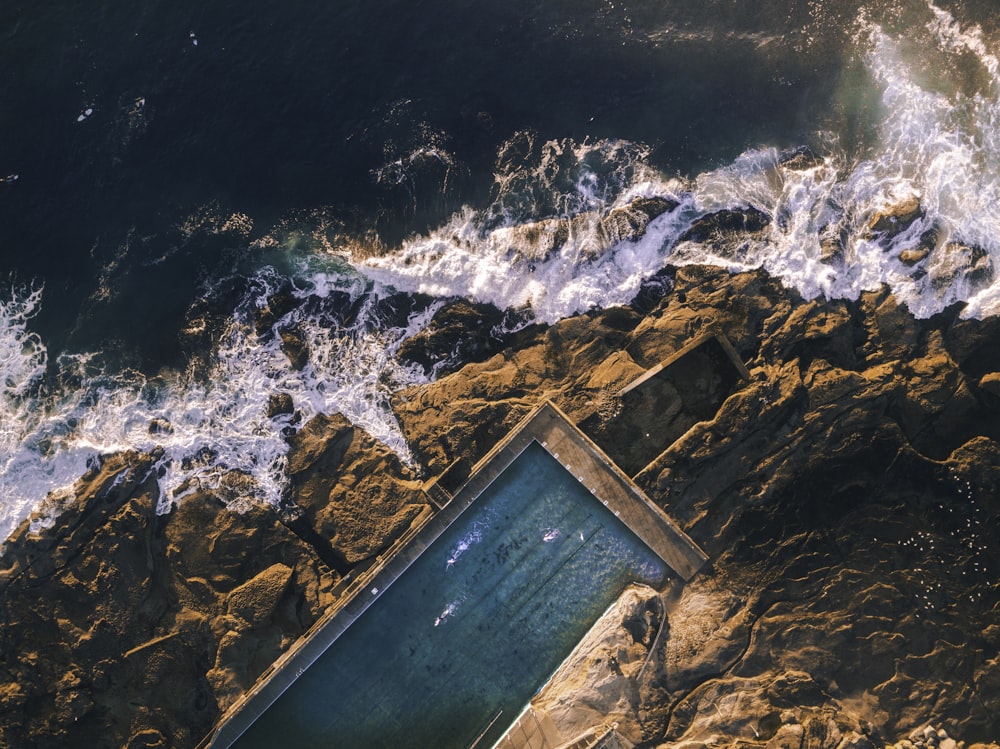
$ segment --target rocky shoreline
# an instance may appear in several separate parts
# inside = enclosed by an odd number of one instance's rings
[[[498,338],[464,333],[496,318],[497,310],[460,301],[443,308],[425,333],[410,341],[400,355],[428,368],[460,349],[434,382],[397,393],[393,406],[422,474],[338,415],[316,418],[289,437],[289,501],[282,511],[250,501],[246,477],[233,473],[222,490],[194,490],[169,515],[156,516],[155,455],[109,455],[79,480],[52,527],[34,532],[27,522],[4,545],[0,563],[0,742],[4,747],[194,747],[236,697],[332,603],[342,574],[385,550],[427,505],[421,479],[476,460],[542,399],[551,399],[578,423],[609,418],[613,391],[708,329],[723,331],[750,372],[710,417],[689,424],[635,479],[709,553],[713,563],[688,586],[664,593],[665,633],[619,717],[621,733],[638,746],[852,747],[984,745],[1000,737],[1000,319],[962,320],[957,307],[918,321],[885,290],[863,294],[858,301],[804,300],[761,271],[731,275],[715,267],[690,266],[663,270],[629,306],[592,312]],[[694,384],[713,388],[710,368]],[[295,407],[275,394],[276,413]]]

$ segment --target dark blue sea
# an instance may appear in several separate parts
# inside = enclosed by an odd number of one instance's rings
[[[449,299],[464,298],[497,306],[507,329],[628,301],[667,264],[710,262],[735,270],[762,267],[808,297],[848,297],[886,282],[920,316],[961,301],[970,317],[1000,312],[1000,283],[932,264],[917,274],[864,234],[864,222],[877,209],[916,196],[925,212],[908,232],[917,236],[931,227],[1000,261],[1000,72],[1000,19],[995,2],[650,0],[382,2],[29,2],[9,0],[0,6],[0,535],[4,538],[45,496],[69,486],[96,454],[163,445],[161,510],[232,469],[254,476],[251,500],[278,501],[284,488],[285,417],[266,417],[268,397],[288,392],[304,417],[339,411],[408,458],[406,446],[387,404],[393,391],[437,374],[400,364],[394,352]],[[695,219],[713,211],[748,206],[773,218],[766,237],[748,247],[714,248],[677,241]],[[640,238],[608,237],[601,219],[640,198],[667,200],[671,209],[651,219]],[[841,261],[820,263],[822,240],[832,230],[849,239]],[[310,354],[299,368],[282,352],[282,334],[294,333]],[[796,152],[816,156],[800,170],[782,166]]]

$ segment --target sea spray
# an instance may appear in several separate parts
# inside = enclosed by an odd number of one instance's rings
[[[851,298],[887,283],[916,316],[926,317],[960,301],[967,317],[1000,314],[1000,282],[993,269],[1000,260],[1000,88],[996,60],[977,28],[966,29],[945,11],[930,3],[921,12],[919,47],[862,18],[858,23],[854,43],[882,100],[875,145],[858,153],[845,150],[834,133],[817,133],[817,142],[827,145],[811,163],[792,163],[788,153],[771,147],[750,149],[729,164],[687,179],[665,179],[648,166],[646,147],[614,141],[583,142],[506,143],[497,161],[495,202],[484,210],[464,209],[438,229],[404,242],[400,248],[379,258],[359,259],[358,267],[369,276],[403,291],[471,298],[505,308],[527,308],[535,320],[550,323],[567,315],[629,301],[643,282],[667,264],[711,263],[737,271],[762,267],[809,298]],[[683,242],[684,231],[697,219],[715,211],[751,208],[771,219],[766,232],[725,242]],[[675,207],[650,221],[641,233],[618,240],[607,231],[609,218],[638,197],[667,199]],[[910,227],[891,236],[875,236],[868,225],[877,214],[910,199],[919,200],[920,214]],[[926,255],[912,261],[901,253],[924,242]],[[930,78],[919,57],[929,54],[940,64]],[[831,239],[842,245],[836,258],[825,256],[824,247]]]
[[[0,537],[5,538],[46,494],[79,476],[86,467],[86,456],[61,450],[61,442],[67,427],[58,405],[50,401],[45,389],[45,375],[49,353],[40,338],[29,329],[29,321],[39,312],[43,289],[14,285],[9,291],[9,298],[0,299],[0,409],[0,494]]]
[[[62,357],[63,388],[42,397],[47,352],[41,341],[26,329],[27,321],[41,304],[41,291],[18,293],[0,309],[5,368],[3,452],[0,487],[5,499],[0,517],[0,537],[6,538],[49,494],[64,494],[94,457],[119,451],[163,449],[158,472],[160,495],[156,511],[163,513],[196,489],[210,490],[235,509],[253,502],[281,503],[286,483],[285,464],[288,445],[285,436],[293,415],[267,416],[269,399],[276,393],[289,394],[296,409],[295,419],[305,421],[320,413],[338,412],[395,450],[405,462],[412,458],[387,403],[393,391],[422,380],[423,374],[398,364],[393,355],[400,341],[423,326],[433,309],[421,311],[408,327],[389,327],[376,323],[378,289],[346,276],[339,284],[318,273],[314,285],[304,281],[298,294],[321,302],[332,286],[360,296],[356,317],[349,326],[336,326],[329,314],[292,311],[275,326],[295,325],[310,349],[309,361],[298,371],[290,366],[278,335],[257,335],[250,313],[260,304],[262,289],[272,289],[276,278],[273,268],[263,268],[228,324],[210,359],[209,371],[169,372],[151,378],[136,372],[105,373],[88,357]],[[52,520],[44,516],[35,520],[36,529]]]
[[[592,144],[548,142],[516,168],[507,163],[502,150],[496,173],[498,197],[484,212],[467,207],[434,232],[408,240],[397,250],[381,257],[358,259],[357,266],[367,276],[401,291],[447,297],[462,297],[493,304],[501,309],[525,309],[535,321],[549,323],[589,309],[628,302],[636,294],[644,280],[663,267],[671,241],[688,225],[692,216],[682,180],[662,178],[645,164],[646,150],[630,144],[600,141]],[[653,218],[631,240],[617,241],[607,222],[614,210],[624,211],[639,198],[658,198],[672,207]]]

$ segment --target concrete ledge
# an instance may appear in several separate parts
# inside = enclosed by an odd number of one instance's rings
[[[729,340],[723,333],[711,329],[695,338],[658,364],[650,368],[642,375],[621,389],[618,394],[621,397],[638,388],[680,359],[713,339],[718,343],[738,374],[740,378],[746,381],[750,379],[750,374],[745,364],[740,358]]]

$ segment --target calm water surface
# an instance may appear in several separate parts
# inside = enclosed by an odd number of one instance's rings
[[[237,742],[238,749],[271,749],[275,746],[416,749],[465,749],[502,709],[502,715],[481,745],[495,741],[603,611],[631,581],[659,584],[666,574],[665,565],[548,453],[534,442],[430,548],[349,628]]]

